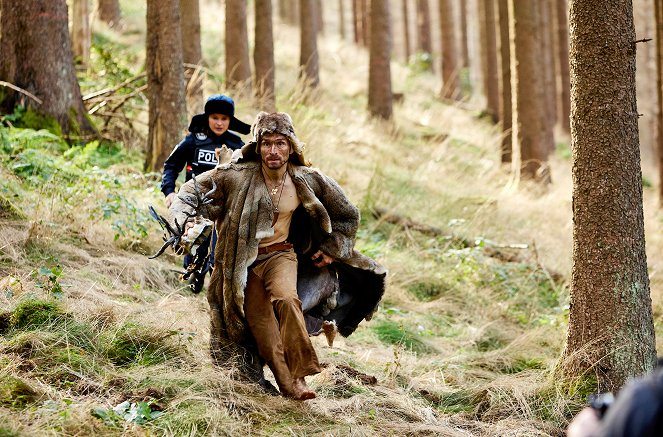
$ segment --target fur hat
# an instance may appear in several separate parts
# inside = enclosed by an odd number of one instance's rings
[[[310,166],[310,163],[305,159],[304,154],[305,144],[298,139],[296,135],[291,117],[286,112],[277,112],[273,113],[259,112],[251,129],[253,138],[247,145],[243,147],[243,154],[245,158],[249,159],[246,153],[250,153],[250,147],[259,158],[260,154],[260,150],[259,146],[262,136],[266,134],[282,134],[288,139],[293,148],[293,152],[290,156],[290,161],[296,164]]]

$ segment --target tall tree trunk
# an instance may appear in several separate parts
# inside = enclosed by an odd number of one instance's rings
[[[499,81],[499,116],[502,130],[501,153],[501,163],[512,163],[512,100],[510,54],[508,0],[498,0],[497,8],[499,36],[497,40],[498,67],[499,73],[498,77]]]
[[[149,171],[160,171],[172,148],[180,141],[185,125],[186,110],[185,106],[183,61],[178,0],[147,0],[146,66],[149,104],[149,126],[145,168]]]
[[[571,130],[573,157],[573,268],[571,282],[569,328],[564,358],[567,372],[574,376],[590,373],[597,376],[600,391],[619,389],[628,378],[652,370],[656,361],[654,331],[646,260],[635,80],[635,34],[631,0],[571,0],[570,17],[571,113]]]
[[[544,129],[544,135],[551,137],[545,142],[551,146],[550,154],[554,153],[554,128],[556,121],[556,91],[554,71],[555,71],[553,40],[553,33],[551,17],[552,0],[541,0],[538,2],[539,10],[539,27],[541,35],[541,59],[543,79],[543,98],[545,115]]]
[[[392,95],[390,65],[391,45],[391,30],[389,6],[389,2],[372,0],[370,8],[371,38],[370,37],[368,100],[369,112],[373,116],[388,120],[392,115]]]
[[[417,51],[427,59],[427,69],[432,70],[432,62],[430,62],[432,54],[432,47],[430,21],[430,9],[428,0],[416,0],[416,5],[417,41]]]
[[[106,23],[109,27],[113,28],[117,28],[121,27],[121,11],[120,7],[119,0],[98,0],[98,16],[100,20]]]
[[[555,0],[556,11],[555,18],[555,26],[557,37],[557,58],[556,67],[558,98],[557,108],[558,112],[557,118],[560,124],[562,130],[566,135],[570,134],[570,88],[569,65],[569,47],[568,6],[568,0]]]
[[[274,89],[275,77],[274,49],[273,36],[272,9],[271,0],[255,0],[255,37],[254,58],[255,74],[254,83],[255,94],[261,108],[266,111],[271,112],[276,110]]]
[[[298,0],[278,0],[278,4],[279,16],[281,20],[285,23],[292,25],[296,25],[298,22]]]
[[[408,63],[411,55],[410,47],[411,45],[410,41],[409,24],[409,17],[408,4],[409,0],[402,0],[402,20],[404,40],[404,46],[405,62]]]
[[[508,12],[510,21],[511,48],[512,124],[512,140],[514,144],[514,154],[513,158],[514,172],[524,179],[531,179],[544,183],[550,183],[550,173],[547,162],[550,146],[545,141],[543,121],[544,115],[541,99],[541,89],[542,85],[539,54],[541,44],[537,24],[537,3],[529,0],[509,0],[509,8]]]
[[[497,66],[496,22],[495,15],[494,0],[479,0],[479,20],[480,46],[483,82],[486,99],[486,110],[495,124],[498,120],[499,108],[499,95],[497,71]]]
[[[246,0],[226,0],[226,5],[225,45],[226,59],[225,70],[227,87],[233,89],[244,87],[249,91],[251,87],[251,74],[249,57],[246,6]]]
[[[446,99],[457,100],[460,98],[460,91],[458,79],[458,67],[456,49],[456,36],[454,31],[453,0],[439,0],[440,29],[441,43],[441,76],[442,82],[441,97]]]
[[[320,0],[315,0],[314,3],[315,12],[316,30],[319,35],[324,35],[324,17],[323,2]]]
[[[46,117],[44,126],[56,130],[60,129],[66,136],[73,137],[95,133],[83,104],[79,85],[75,74],[70,36],[68,26],[68,13],[66,0],[24,0],[20,1],[0,0],[0,80],[9,82],[31,93],[41,100],[41,104],[7,88],[3,88],[0,107],[4,113],[11,113],[16,105],[23,105]]]
[[[192,68],[191,65],[202,65],[201,33],[200,24],[199,0],[180,0],[181,27],[183,62],[190,65],[185,68],[186,94],[186,106],[190,117],[203,111],[203,83],[204,77],[199,69]]]
[[[469,55],[468,38],[467,15],[467,5],[466,0],[460,0],[460,42],[461,64],[461,68],[469,68]]]
[[[345,9],[344,5],[345,1],[343,0],[338,0],[339,26],[339,35],[341,40],[345,40],[346,36],[345,17]]]
[[[88,0],[73,0],[72,5],[72,46],[74,58],[76,62],[81,64],[83,67],[87,67],[89,61],[91,42],[91,34],[89,22],[89,9]]]
[[[315,22],[313,0],[300,0],[300,63],[301,73],[307,87],[316,88],[319,84],[319,69],[317,45],[317,33],[315,27]]]
[[[656,42],[656,75],[657,103],[656,132],[656,139],[658,159],[658,165],[659,185],[658,190],[659,208],[663,207],[663,0],[654,0],[656,34],[655,38]]]

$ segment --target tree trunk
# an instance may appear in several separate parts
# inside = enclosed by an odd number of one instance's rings
[[[570,17],[571,113],[571,132],[573,156],[573,268],[571,282],[569,328],[564,359],[565,369],[573,378],[588,373],[597,377],[599,391],[618,390],[629,377],[645,373],[654,367],[656,360],[654,332],[645,247],[642,191],[635,84],[635,34],[631,0],[571,0]]]
[[[255,0],[255,35],[254,58],[255,76],[254,81],[255,87],[255,94],[261,108],[272,113],[276,110],[274,89],[275,77],[273,30],[271,0]]]
[[[550,154],[554,153],[554,128],[556,121],[556,91],[554,71],[555,71],[553,42],[553,34],[551,16],[552,0],[541,0],[538,4],[539,8],[539,27],[541,35],[541,57],[543,84],[543,97],[545,122],[543,123],[544,129],[544,135],[550,137],[546,142],[551,147]]]
[[[456,49],[456,38],[454,30],[453,0],[439,0],[440,29],[441,43],[441,76],[442,82],[441,97],[447,99],[456,100],[460,100],[460,91],[458,79],[458,69]]]
[[[432,70],[432,64],[431,60],[432,52],[432,47],[430,21],[430,9],[428,0],[416,0],[416,12],[417,34],[417,52],[427,60],[425,64],[428,70]]]
[[[121,11],[120,7],[119,0],[98,0],[98,18],[112,28],[117,28],[121,27]]]
[[[512,163],[512,100],[510,54],[509,29],[508,0],[498,0],[497,8],[499,36],[497,40],[498,67],[499,71],[499,116],[502,130],[501,153],[501,163]]]
[[[497,71],[497,66],[496,22],[495,15],[494,0],[479,0],[479,20],[480,46],[483,83],[486,100],[486,109],[494,124],[499,120],[499,95]]]
[[[225,70],[227,87],[233,89],[238,89],[244,87],[249,91],[251,87],[251,75],[248,44],[248,36],[246,16],[246,0],[226,0],[226,10],[225,41],[226,61]]]
[[[509,8],[508,12],[510,20],[511,46],[512,127],[512,140],[515,146],[512,150],[520,156],[513,156],[514,172],[524,179],[531,179],[544,183],[550,183],[550,174],[547,162],[550,146],[545,141],[543,121],[544,117],[542,101],[542,85],[539,54],[541,44],[537,24],[537,3],[529,0],[509,0]]]
[[[461,64],[461,68],[469,68],[469,54],[468,39],[467,16],[467,5],[466,0],[460,0],[460,42]]]
[[[186,110],[185,106],[182,43],[178,0],[147,0],[146,64],[149,106],[149,128],[145,167],[146,171],[161,171],[164,162],[175,145],[180,141],[185,125]]]
[[[88,0],[73,0],[72,5],[72,46],[75,62],[86,68],[89,61],[91,42],[91,34],[89,22],[89,9]]]
[[[568,8],[568,4],[567,0],[555,0],[556,11],[555,18],[555,26],[557,37],[557,51],[556,73],[558,84],[557,86],[558,92],[557,96],[558,100],[557,107],[558,113],[557,118],[560,124],[562,130],[566,135],[570,134],[570,88],[569,65],[569,45]]]
[[[316,88],[319,84],[319,70],[317,46],[317,33],[315,27],[315,22],[313,0],[300,0],[300,42],[301,46],[300,53],[300,61],[301,75],[307,87]]]
[[[345,17],[345,15],[344,0],[338,0],[339,26],[339,35],[341,40],[345,40],[346,36]]]
[[[663,51],[663,0],[654,0],[656,34],[655,38],[656,42],[656,75],[657,79],[656,83],[657,95],[656,139],[658,159],[658,165],[659,185],[658,190],[659,204],[659,208],[663,207]]]
[[[200,24],[199,0],[180,0],[181,29],[182,37],[182,45],[183,63],[193,65],[202,65],[201,33]],[[203,85],[204,77],[199,70],[187,66],[184,70],[185,74],[186,90],[186,104],[189,117],[202,112],[204,103],[203,94]]]
[[[315,12],[316,30],[319,35],[324,35],[324,19],[323,2],[320,0],[315,0],[314,3]]]
[[[33,94],[43,102],[41,104],[7,88],[2,88],[0,108],[6,113],[12,113],[16,105],[26,106],[45,117],[42,127],[56,131],[60,130],[65,136],[73,137],[95,133],[83,104],[79,85],[75,74],[70,36],[68,26],[68,12],[65,0],[30,0],[16,1],[0,0],[0,80],[9,82]]]
[[[403,21],[402,22],[403,28],[404,42],[404,46],[405,62],[408,63],[411,55],[410,46],[409,21],[408,0],[402,0],[402,17]]]
[[[391,45],[391,32],[389,3],[385,1],[377,1],[373,0],[370,7],[371,39],[370,37],[368,100],[369,112],[373,116],[385,119],[390,119],[392,115],[392,95],[390,65]]]
[[[279,16],[281,20],[285,23],[292,25],[296,25],[298,22],[298,8],[297,6],[298,0],[278,0],[279,12]]]

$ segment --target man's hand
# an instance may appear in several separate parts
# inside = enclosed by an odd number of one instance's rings
[[[176,194],[177,193],[173,192],[169,194],[168,194],[165,199],[165,204],[167,208],[171,208],[170,207],[176,196]]]
[[[321,251],[322,250],[318,250],[316,253],[311,256],[311,260],[312,259],[315,266],[320,268],[328,265],[335,261],[335,259]]]
[[[597,435],[601,427],[601,423],[596,410],[590,407],[587,407],[577,414],[568,427],[566,433],[567,437],[589,437]]]

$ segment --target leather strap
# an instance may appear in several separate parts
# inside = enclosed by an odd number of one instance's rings
[[[265,254],[277,251],[284,251],[289,250],[293,248],[293,244],[290,243],[286,241],[287,242],[276,243],[268,246],[260,247],[258,249],[258,254]]]

